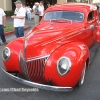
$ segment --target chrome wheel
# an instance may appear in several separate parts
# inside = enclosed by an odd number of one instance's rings
[[[86,66],[86,62],[85,64],[81,74],[80,78],[77,84],[77,86],[79,86],[83,85],[85,76]]]

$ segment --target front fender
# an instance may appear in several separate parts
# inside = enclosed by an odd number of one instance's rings
[[[66,44],[60,47],[52,53],[47,62],[46,65],[44,72],[44,75],[46,82],[50,83],[48,82],[50,81],[54,84],[58,86],[69,86],[74,87],[77,83],[80,77],[82,70],[84,66],[84,64],[89,56],[89,51],[88,47],[84,44],[80,42],[75,42],[67,44]],[[57,68],[57,62],[60,57],[63,57],[61,56],[65,56],[69,58],[71,62],[71,68],[70,70],[66,75],[62,76],[58,73]]]
[[[24,41],[24,37],[20,37],[22,38],[18,38],[12,41],[8,44],[5,46],[9,48],[11,52],[11,56],[10,57],[7,61],[3,61],[4,64],[7,71],[11,72],[18,71],[20,74],[21,72],[19,64],[19,53],[20,51],[23,47]]]

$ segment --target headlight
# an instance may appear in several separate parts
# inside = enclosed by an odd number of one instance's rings
[[[58,72],[61,76],[67,74],[70,69],[71,65],[71,62],[69,58],[65,57],[61,57],[57,62],[57,70]]]
[[[5,48],[4,49],[2,55],[3,60],[6,61],[9,59],[11,53],[9,48],[7,47]]]

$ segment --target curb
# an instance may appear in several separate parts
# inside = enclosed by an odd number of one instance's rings
[[[4,33],[6,37],[8,35],[14,34],[15,30],[11,30],[13,31],[6,32]],[[26,30],[30,27],[26,25],[24,28],[24,30]]]

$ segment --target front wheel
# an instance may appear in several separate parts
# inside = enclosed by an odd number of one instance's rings
[[[80,78],[76,86],[78,86],[78,87],[82,85],[83,85],[85,76],[86,67],[86,63],[85,62],[84,67],[81,74]]]

